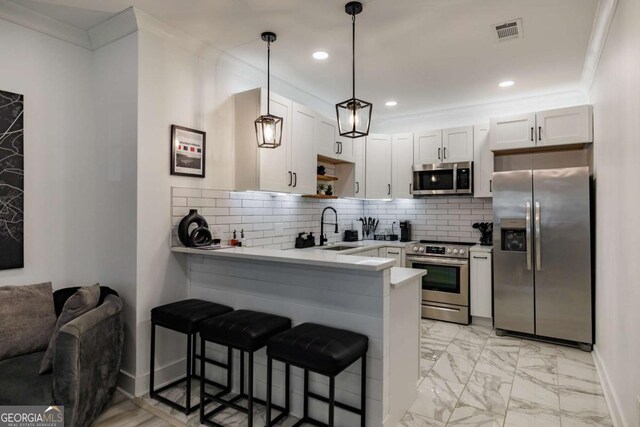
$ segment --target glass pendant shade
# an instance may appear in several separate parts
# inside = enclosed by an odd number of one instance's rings
[[[276,40],[276,34],[271,32],[264,32],[261,36],[262,40],[267,42],[267,98],[266,100],[267,112],[256,119],[254,123],[258,147],[263,148],[275,149],[281,145],[282,140],[283,118],[270,114],[270,44]]]
[[[281,145],[283,122],[283,118],[269,114],[258,117],[255,121],[255,125],[258,147],[261,148],[276,148]]]
[[[371,103],[354,98],[352,98],[336,105],[336,109],[338,120],[339,134],[345,137],[356,138],[368,135],[371,121],[372,107]]]

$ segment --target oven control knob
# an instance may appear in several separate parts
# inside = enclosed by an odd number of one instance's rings
[[[420,247],[419,250],[419,252],[424,252],[425,251],[425,247]]]
[[[459,250],[458,252],[458,249],[454,249],[453,252],[454,254],[458,254]]]
[[[464,255],[465,254],[465,250],[464,249],[460,249],[459,253],[461,254],[459,255]]]
[[[418,246],[415,246],[412,248],[414,252],[418,252],[419,249]]]
[[[451,248],[447,249],[447,253],[451,253],[453,251],[450,249]]]

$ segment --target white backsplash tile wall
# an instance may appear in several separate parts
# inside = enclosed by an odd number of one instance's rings
[[[411,220],[411,239],[416,240],[425,239],[445,241],[459,241],[472,242],[479,241],[480,233],[471,227],[474,222],[489,222],[493,221],[492,204],[492,199],[465,197],[432,197],[416,199],[401,199],[388,201],[378,200],[368,200],[364,202],[365,215],[380,219],[378,233],[392,228],[392,223],[396,220],[395,231],[399,235],[399,220]]]
[[[334,226],[325,224],[325,231],[330,243],[342,240],[345,229],[350,229],[363,214],[363,202],[358,200],[340,199],[319,200],[290,195],[280,195],[257,192],[240,192],[172,187],[172,201],[173,245],[180,245],[177,236],[177,225],[190,209],[197,209],[206,219],[212,232],[226,244],[231,239],[233,231],[237,230],[237,237],[240,237],[240,231],[244,230],[244,246],[280,249],[289,249],[295,247],[295,239],[300,232],[313,232],[319,245],[321,211],[328,206],[334,207],[338,214],[339,234],[334,234]],[[334,223],[336,218],[331,210],[325,213],[325,222]]]
[[[299,232],[313,232],[319,244],[321,212],[326,206],[333,206],[338,212],[339,233],[335,234],[331,225],[324,226],[330,243],[341,241],[345,230],[354,227],[359,230],[361,225],[357,218],[368,216],[381,220],[377,232],[382,233],[396,221],[395,232],[399,234],[398,221],[410,219],[412,226],[412,239],[430,239],[448,241],[479,241],[480,233],[472,228],[472,223],[492,221],[492,199],[476,199],[469,197],[450,197],[387,201],[343,199],[320,200],[288,195],[253,192],[242,192],[176,187],[172,187],[172,243],[180,246],[177,236],[177,225],[190,209],[195,209],[206,218],[213,233],[226,244],[231,238],[234,229],[240,238],[240,231],[244,230],[244,246],[280,249],[294,248],[295,240]],[[328,222],[334,222],[333,212],[327,211],[324,219]]]

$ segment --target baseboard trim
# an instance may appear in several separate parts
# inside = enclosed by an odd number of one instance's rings
[[[155,369],[154,386],[155,389],[159,388],[176,380],[186,375],[186,358],[182,358],[175,361]],[[135,382],[136,386],[135,396],[141,396],[149,393],[149,373],[145,374],[137,377]]]
[[[619,400],[613,387],[606,368],[602,359],[597,344],[593,349],[593,356],[596,368],[603,390],[612,420],[614,427],[629,427],[625,421]]]

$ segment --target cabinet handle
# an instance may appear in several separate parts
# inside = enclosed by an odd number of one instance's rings
[[[339,154],[342,154],[343,152],[343,143],[341,142],[339,142],[339,147],[340,151]]]
[[[292,186],[293,179],[292,177],[292,173],[291,171],[287,172],[289,173],[289,182],[288,186]]]
[[[336,141],[335,146],[336,144],[335,153],[335,154],[339,154],[339,146],[340,142],[338,141]]]
[[[399,252],[395,252],[387,251],[388,254],[396,255],[400,255],[400,254]]]
[[[412,183],[409,183],[409,193],[412,194]]]
[[[492,179],[490,179],[490,192],[492,192]]]
[[[392,194],[391,193],[391,186],[392,185],[388,184],[388,195]]]
[[[448,158],[447,157],[446,150],[446,146],[443,150],[444,155],[444,159]]]
[[[534,141],[534,127],[531,127],[531,141]]]
[[[296,187],[297,185],[297,173],[294,172],[293,175],[294,180],[293,187]]]
[[[356,181],[356,194],[360,193],[359,192],[359,182]]]
[[[542,140],[541,136],[542,130],[540,125],[538,128],[538,140],[540,141]]]
[[[478,256],[473,256],[474,259],[488,259],[485,255],[484,257]]]
[[[438,160],[441,160],[441,148],[438,148]]]

